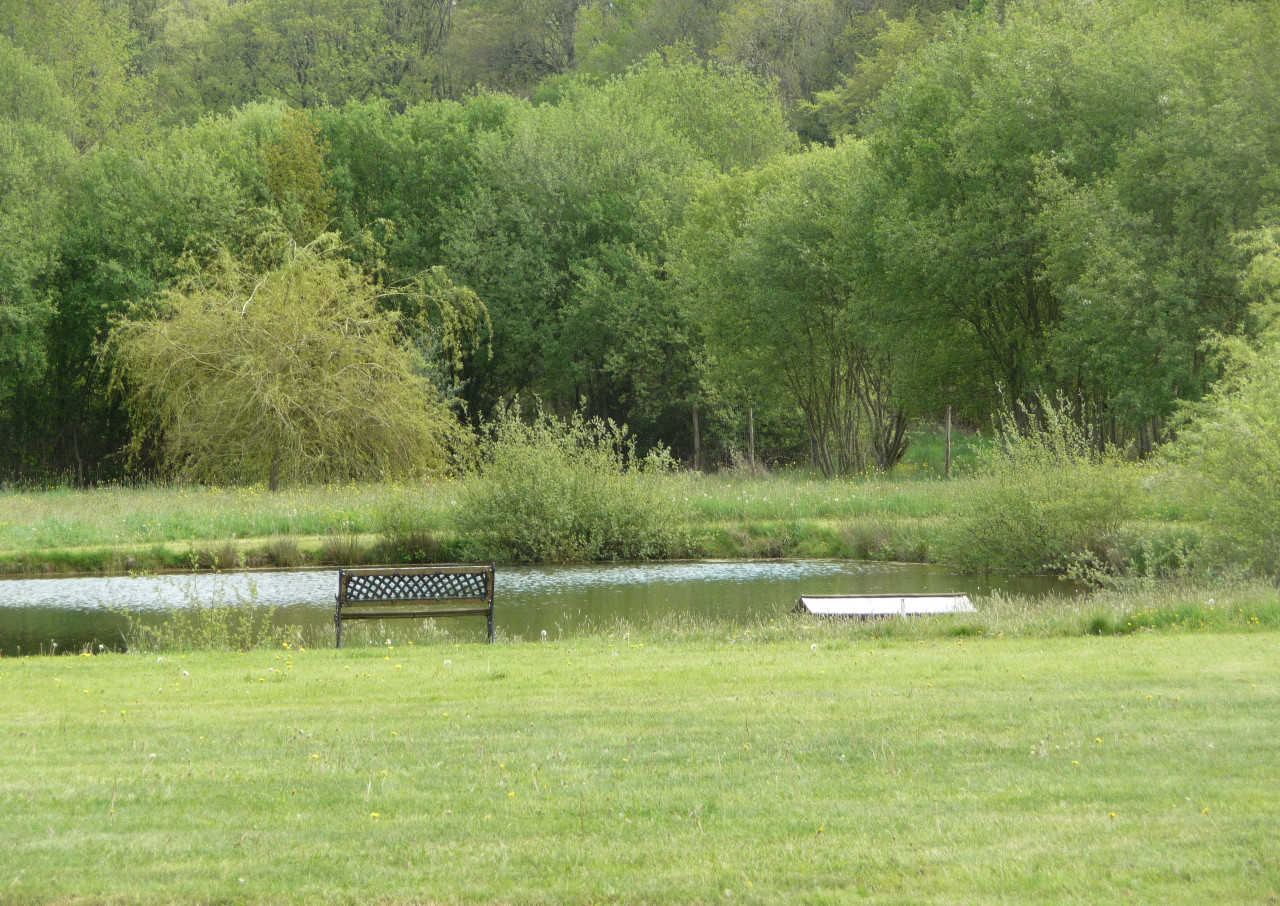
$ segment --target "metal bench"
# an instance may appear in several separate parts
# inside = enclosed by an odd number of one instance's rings
[[[338,649],[343,646],[343,620],[363,619],[427,618],[480,615],[487,615],[489,643],[494,642],[494,565],[448,565],[393,568],[384,567],[344,568],[339,570],[339,586],[335,619]],[[449,606],[473,602],[469,607]]]

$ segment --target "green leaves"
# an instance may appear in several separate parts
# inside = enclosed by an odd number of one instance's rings
[[[679,556],[685,548],[683,509],[677,502],[681,489],[667,473],[673,467],[667,451],[658,448],[642,459],[636,456],[634,436],[611,422],[574,416],[564,422],[539,410],[531,422],[524,422],[514,408],[501,411],[481,444],[482,464],[478,478],[471,479],[456,521],[462,536],[481,540],[484,556],[527,562],[572,562],[621,559],[633,560]]]
[[[188,479],[280,483],[412,475],[444,465],[458,425],[430,384],[420,377],[421,361],[416,351],[400,342],[395,318],[378,307],[378,289],[358,270],[333,253],[337,250],[331,234],[312,246],[294,249],[278,266],[266,273],[245,272],[227,255],[211,270],[164,294],[157,317],[147,317],[144,309],[116,326],[110,342],[118,357],[117,376],[130,398],[138,424],[137,445],[153,438],[160,446],[168,471]]]

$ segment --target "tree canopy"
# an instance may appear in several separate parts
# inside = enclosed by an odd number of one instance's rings
[[[695,411],[711,458],[729,459],[752,413],[759,445],[778,457],[806,456],[829,473],[893,466],[908,422],[955,409],[968,424],[987,424],[997,408],[1063,397],[1091,436],[1144,457],[1186,427],[1177,414],[1202,399],[1221,399],[1235,366],[1216,353],[1218,338],[1257,343],[1264,320],[1253,287],[1265,256],[1250,252],[1280,211],[1280,7],[1227,0],[1026,0],[983,4],[944,0],[705,0],[399,2],[0,0],[0,368],[0,476],[89,480],[164,470],[212,477],[213,454],[149,441],[182,434],[161,390],[144,391],[141,335],[248,293],[240,279],[286,285],[280,251],[337,235],[295,268],[365,300],[385,339],[427,388],[429,418],[476,424],[520,394],[563,416],[576,411],[628,424],[642,449],[662,443],[692,459]],[[319,476],[323,459],[280,435],[281,478]],[[269,476],[276,454],[264,454],[242,475]],[[360,469],[401,469],[372,457]],[[217,411],[211,399],[183,411]]]
[[[418,475],[447,463],[450,443],[457,443],[457,423],[423,372],[422,356],[398,334],[396,316],[379,305],[383,292],[356,267],[337,255],[331,234],[306,247],[290,246],[279,265],[264,273],[245,271],[230,255],[220,254],[208,268],[183,280],[160,297],[153,312],[135,310],[116,324],[109,343],[116,356],[116,374],[140,425],[135,444],[157,443],[166,470],[187,479],[269,483],[346,480],[353,477]]]

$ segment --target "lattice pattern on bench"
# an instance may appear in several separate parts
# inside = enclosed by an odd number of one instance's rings
[[[335,621],[338,647],[343,647],[343,620],[357,620],[482,615],[487,617],[489,642],[495,639],[494,610],[494,566],[441,565],[437,566],[340,569]],[[447,607],[449,602],[457,602],[465,606]]]
[[[415,601],[457,599],[487,599],[490,594],[488,573],[387,573],[367,575],[347,575],[345,593],[347,604],[370,602]]]

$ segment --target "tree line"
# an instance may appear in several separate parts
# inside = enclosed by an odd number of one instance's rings
[[[1274,288],[1256,277],[1280,210],[1280,12],[1269,3],[1042,0],[1015,3],[691,2],[683,0],[308,4],[287,0],[167,5],[141,0],[0,1],[0,196],[0,473],[18,481],[65,474],[78,481],[164,473],[252,481],[395,473],[443,466],[464,454],[467,430],[518,398],[627,424],[643,450],[664,443],[691,460],[696,436],[710,459],[728,460],[744,448],[747,424],[772,456],[806,457],[828,475],[892,468],[905,450],[907,426],[950,409],[974,425],[1062,394],[1096,437],[1146,455],[1168,438],[1175,420],[1232,369],[1221,344],[1264,336]]]

